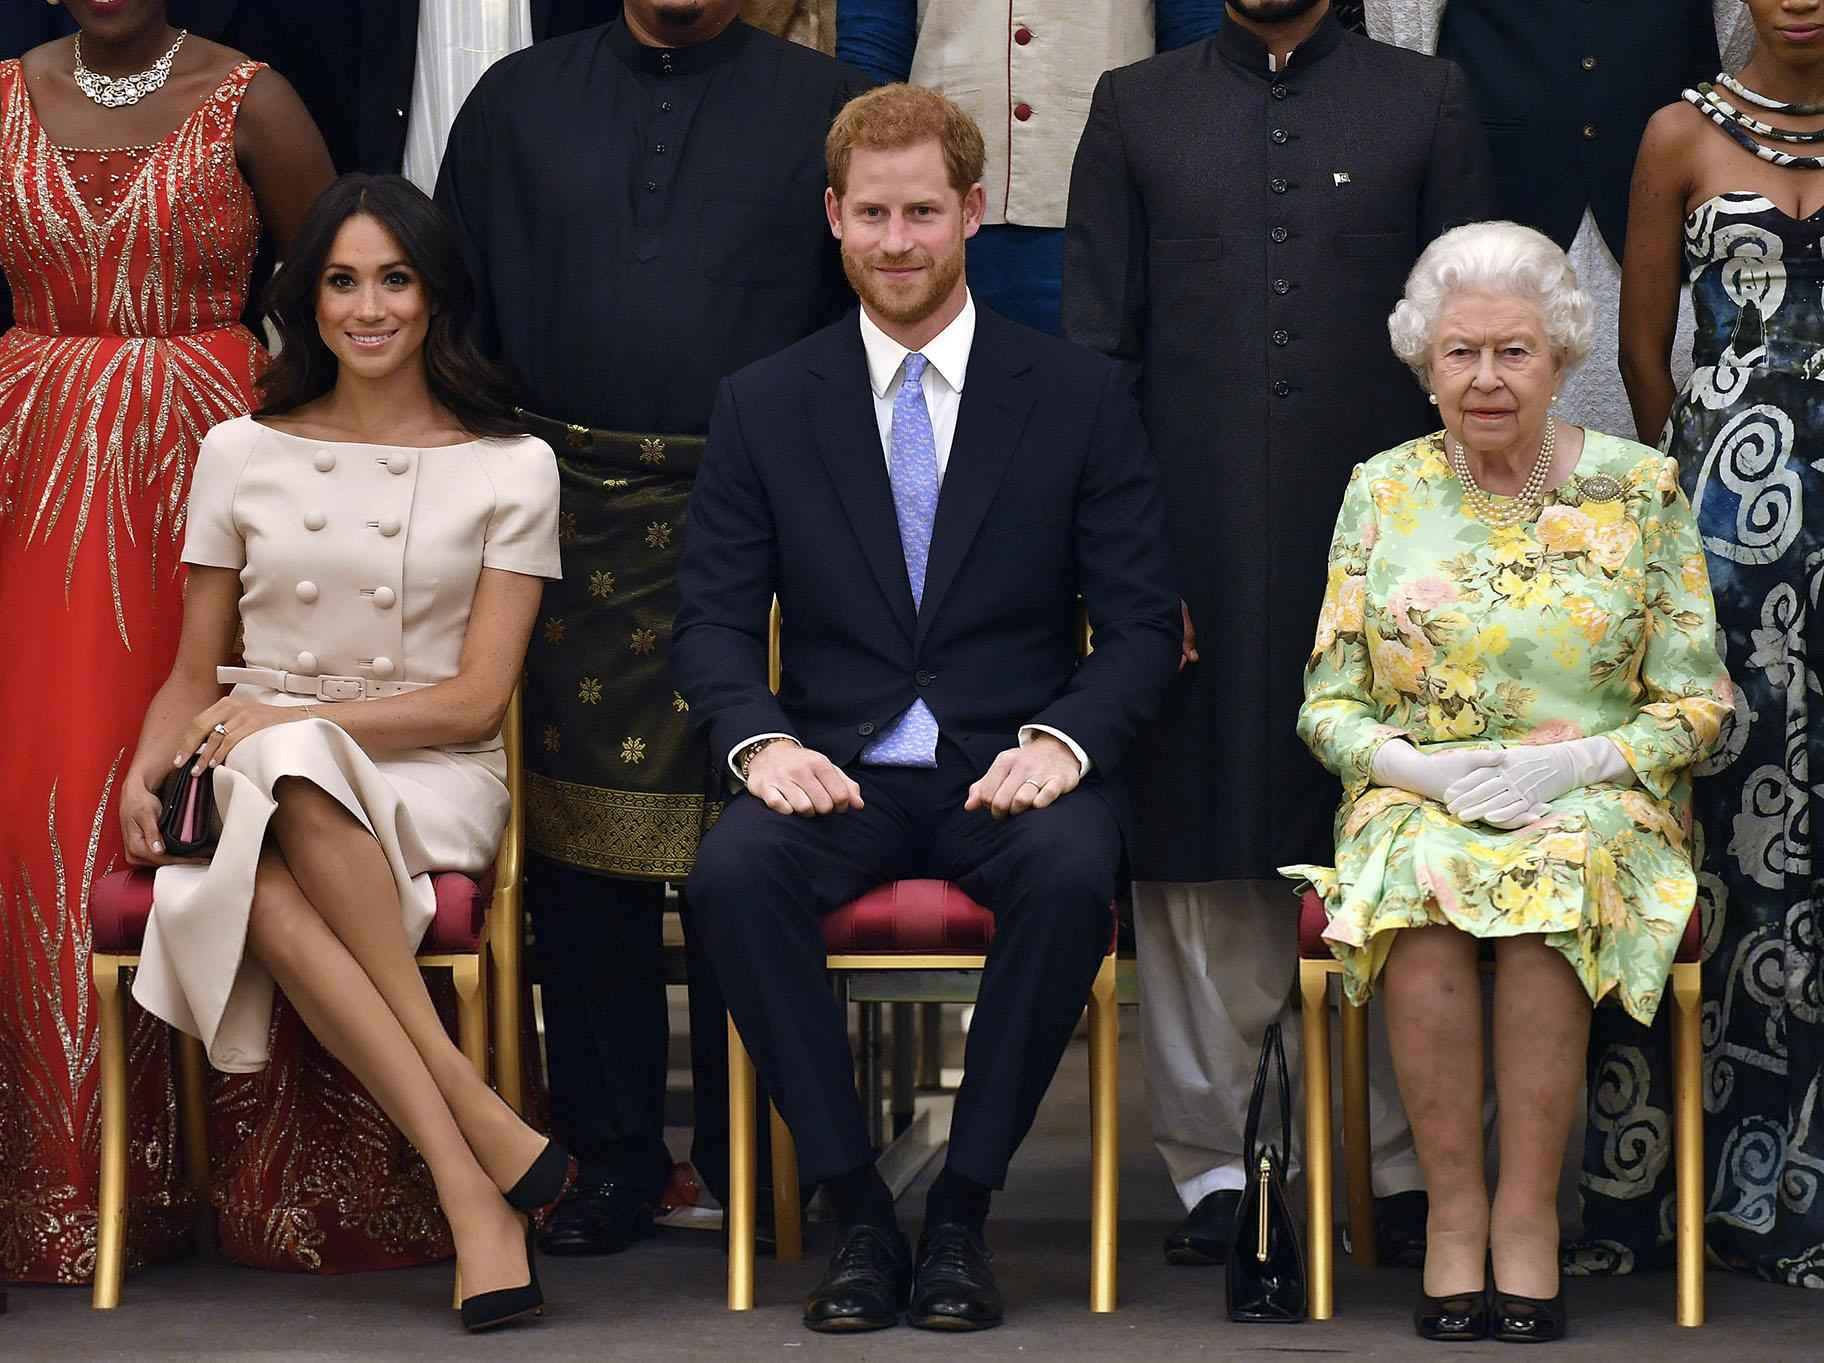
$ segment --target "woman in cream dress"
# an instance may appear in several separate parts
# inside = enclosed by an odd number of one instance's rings
[[[448,228],[427,198],[399,177],[345,176],[314,205],[269,300],[284,343],[258,415],[220,424],[204,439],[189,503],[184,559],[190,568],[178,661],[149,710],[122,804],[128,857],[160,867],[135,998],[150,1011],[203,1040],[216,1067],[243,1072],[266,1064],[275,983],[321,1043],[357,1077],[426,1159],[451,1228],[465,1284],[464,1325],[478,1329],[538,1308],[538,1290],[520,1217],[560,1192],[569,1160],[526,1126],[481,1081],[445,1033],[412,956],[433,915],[432,870],[479,873],[493,861],[509,810],[500,729],[542,593],[541,579],[558,576],[557,475],[549,447],[514,430],[498,376],[477,357],[466,331],[473,296]],[[207,864],[171,865],[157,834],[159,781],[186,760],[212,772],[221,836]]]

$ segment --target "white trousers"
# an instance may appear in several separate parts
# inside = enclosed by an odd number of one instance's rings
[[[1294,1163],[1302,1162],[1303,1138],[1299,1083],[1300,1027],[1293,1005],[1297,967],[1298,892],[1291,881],[1236,880],[1204,883],[1139,882],[1133,886],[1142,1045],[1154,1138],[1187,1210],[1212,1191],[1243,1188],[1243,1137],[1248,1101],[1265,1029],[1277,1019],[1282,1025],[1294,1088]],[[1370,1008],[1369,1092],[1374,1192],[1378,1197],[1423,1187],[1423,1182],[1395,1081],[1381,1009]],[[1263,1131],[1278,1137],[1277,1097],[1263,1116]],[[1340,1088],[1340,1062],[1332,1076]]]

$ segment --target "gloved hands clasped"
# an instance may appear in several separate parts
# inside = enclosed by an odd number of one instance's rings
[[[1466,822],[1481,822],[1511,830],[1543,817],[1551,801],[1577,788],[1600,783],[1633,784],[1634,773],[1617,745],[1601,736],[1554,743],[1491,749],[1455,749],[1425,755],[1402,739],[1385,743],[1376,755],[1371,776],[1377,784],[1408,789],[1444,804],[1454,816]]]

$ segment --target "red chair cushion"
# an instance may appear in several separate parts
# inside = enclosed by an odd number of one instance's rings
[[[832,954],[875,953],[914,953],[976,955],[985,952],[994,935],[994,915],[948,881],[924,879],[891,882],[878,887],[823,917],[825,949]]]
[[[1314,960],[1329,959],[1332,954],[1327,940],[1321,936],[1328,922],[1324,902],[1315,890],[1307,890],[1301,900],[1299,926],[1299,955],[1301,959]],[[1699,912],[1694,909],[1689,918],[1674,961],[1680,964],[1701,962],[1701,925]]]
[[[104,954],[134,954],[142,949],[152,902],[154,872],[148,868],[135,868],[103,875],[91,886],[90,913],[94,952]],[[419,947],[420,953],[459,953],[476,951],[493,889],[494,871],[491,866],[478,880],[459,873],[433,873],[436,913]]]

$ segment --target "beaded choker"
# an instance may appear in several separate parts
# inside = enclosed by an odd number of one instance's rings
[[[1745,86],[1735,77],[1727,73],[1721,73],[1716,79],[1715,84],[1723,86],[1749,103],[1768,111],[1803,117],[1824,114],[1824,102],[1797,104],[1783,103],[1760,94]]]

